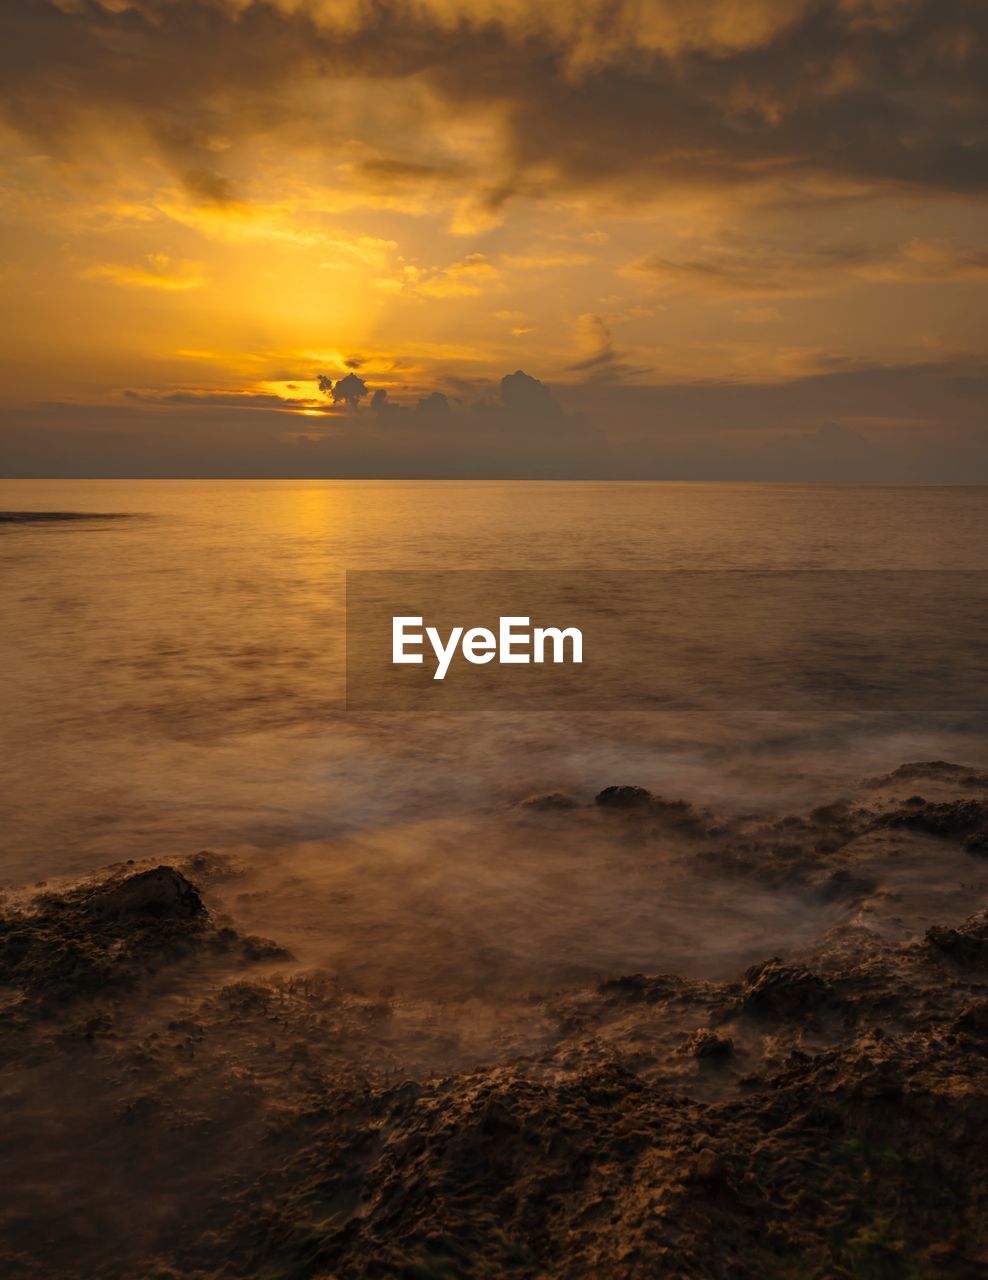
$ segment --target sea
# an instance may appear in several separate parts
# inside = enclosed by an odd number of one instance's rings
[[[694,711],[647,705],[574,709],[474,704],[464,708],[353,710],[346,702],[346,577],[366,570],[661,573],[873,575],[873,582],[956,582],[956,603],[937,604],[939,632],[962,640],[966,662],[983,641],[984,610],[970,606],[969,588],[988,567],[988,488],[627,482],[77,481],[0,481],[0,881],[12,895],[90,874],[111,863],[178,863],[203,849],[221,855],[231,871],[213,892],[224,919],[290,945],[299,965],[330,971],[360,988],[465,1000],[490,991],[538,989],[610,973],[673,971],[715,976],[834,925],[834,916],[798,898],[691,874],[679,851],[665,863],[660,842],[645,851],[595,822],[529,821],[518,806],[531,795],[561,792],[588,811],[603,787],[630,784],[722,816],[797,813],[851,794],[861,781],[915,760],[943,759],[988,765],[977,665],[960,680],[949,643],[923,641],[924,669],[950,696],[863,706],[723,703]],[[743,665],[705,655],[699,671],[728,691],[749,679]],[[718,625],[728,635],[735,624],[727,598]],[[916,594],[917,635],[931,606]],[[901,651],[916,650],[906,626]]]

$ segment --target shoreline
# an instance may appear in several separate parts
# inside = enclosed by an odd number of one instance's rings
[[[4,907],[0,1032],[10,1133],[0,1152],[7,1185],[0,1258],[6,1275],[32,1277],[420,1277],[780,1277],[975,1277],[988,1263],[988,1146],[988,916],[983,893],[970,892],[969,908],[916,931],[890,928],[909,896],[885,891],[875,868],[922,856],[934,869],[959,849],[980,874],[988,847],[988,772],[925,761],[864,782],[857,798],[740,831],[686,805],[626,787],[603,789],[591,810],[556,794],[529,800],[517,817],[560,841],[574,820],[614,824],[629,848],[645,851],[686,828],[710,873],[832,896],[856,912],[804,948],[773,951],[726,982],[666,974],[619,973],[580,986],[533,994],[468,1010],[473,1027],[457,1027],[455,1009],[402,996],[349,990],[330,973],[298,972],[280,944],[242,932],[211,905],[225,867],[201,853],[167,868],[134,864]]]

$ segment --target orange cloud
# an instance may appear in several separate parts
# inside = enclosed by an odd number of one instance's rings
[[[200,271],[194,264],[183,262],[173,264],[166,254],[154,253],[145,256],[144,265],[131,265],[111,263],[96,264],[84,269],[78,273],[82,280],[104,280],[119,286],[152,289],[165,291],[184,292],[201,288],[206,282]]]

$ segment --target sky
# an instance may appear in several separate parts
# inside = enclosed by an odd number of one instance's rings
[[[988,482],[988,250],[984,235],[988,178],[988,7],[980,0],[256,0],[0,0],[1,475],[15,476],[563,477]]]

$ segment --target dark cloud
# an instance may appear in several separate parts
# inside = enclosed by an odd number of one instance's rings
[[[369,392],[368,384],[357,373],[351,372],[334,382],[332,378],[326,375],[317,375],[317,381],[320,391],[329,396],[333,404],[344,404],[351,409],[356,409]]]
[[[417,411],[423,413],[430,413],[444,415],[451,413],[451,406],[447,396],[443,392],[433,391],[430,395],[419,400],[417,406]]]
[[[353,7],[351,20],[318,21],[315,8],[222,0],[141,0],[106,7],[92,0],[61,6],[49,0],[1,0],[0,74],[5,119],[34,142],[71,157],[80,134],[95,121],[143,130],[198,199],[234,199],[232,180],[215,155],[215,138],[241,139],[286,128],[320,140],[328,158],[353,135],[353,120],[298,89],[313,83],[415,85],[443,104],[438,131],[451,113],[496,108],[504,128],[502,151],[471,176],[435,157],[438,146],[420,109],[409,106],[402,135],[391,112],[376,137],[373,111],[363,122],[363,142],[383,158],[357,162],[374,182],[469,181],[486,204],[499,205],[512,193],[618,187],[629,195],[653,196],[673,183],[745,183],[769,180],[781,190],[809,176],[883,188],[982,193],[988,183],[988,9],[981,0],[914,0],[896,5],[853,0],[823,0],[773,7],[760,0],[728,6],[711,1],[688,10],[671,0],[638,6],[624,0],[578,6],[551,2],[527,23],[494,17],[486,4],[470,22],[470,6],[382,0]],[[677,35],[664,41],[641,35],[665,25]],[[645,24],[631,37],[636,12]]]
[[[224,392],[205,390],[152,391],[142,390],[128,390],[123,393],[127,399],[140,404],[166,406],[198,406],[214,408],[232,408],[240,410],[278,410],[286,412],[294,408],[310,408],[311,401],[300,399],[287,400],[276,395],[247,392]]]
[[[726,234],[691,255],[676,259],[654,255],[636,264],[636,268],[670,291],[694,290],[727,297],[761,297],[799,295],[829,290],[857,279],[902,283],[988,280],[988,254],[977,248],[958,246],[945,241],[916,239],[895,245],[867,245],[852,242],[786,243],[771,239],[758,240],[735,234]]]
[[[988,402],[988,363],[975,358],[919,364],[868,364],[844,357],[820,358],[820,372],[776,383],[740,383],[726,379],[670,383],[658,386],[603,385],[585,384],[570,392],[596,421],[608,419],[630,447],[653,447],[656,436],[677,432],[686,437],[719,433],[721,437],[762,432],[809,432],[828,422],[850,424],[869,435],[882,434],[892,439],[917,433],[935,437],[938,431],[970,431],[985,428],[985,407]],[[559,393],[565,404],[569,395]]]
[[[555,415],[561,412],[550,390],[544,383],[520,370],[503,377],[500,383],[500,396],[502,404],[510,410],[516,410],[522,413],[548,414]]]
[[[703,253],[677,260],[655,255],[637,264],[639,270],[654,277],[657,282],[674,290],[692,288],[719,294],[743,296],[763,296],[804,292],[809,287],[825,287],[849,269],[866,264],[869,258],[864,250],[853,246],[802,246],[782,245],[733,237],[727,241],[707,248]]]
[[[449,182],[462,179],[467,175],[463,165],[418,163],[391,157],[382,157],[362,161],[356,166],[359,174],[373,185],[385,189],[435,182]]]
[[[213,170],[206,167],[197,167],[186,171],[181,176],[183,184],[188,191],[203,202],[221,205],[235,203],[237,198],[232,182]]]
[[[485,395],[454,403],[442,392],[434,391],[411,405],[399,405],[382,396],[371,401],[373,413],[343,424],[344,430],[323,443],[324,456],[359,456],[366,467],[374,456],[386,474],[497,476],[547,476],[580,474],[601,452],[600,432],[579,411],[567,412],[546,384],[519,369],[501,379],[495,395]]]
[[[456,405],[438,393],[401,406],[376,393],[365,411],[305,418],[259,402],[249,414],[230,412],[232,397],[149,404],[138,400],[119,407],[48,404],[10,412],[0,430],[0,474],[7,476],[141,476],[672,479],[988,483],[988,435],[983,408],[988,400],[988,367],[974,360],[900,367],[860,367],[835,361],[832,370],[779,385],[698,383],[651,387],[589,382],[552,392],[527,374],[508,375],[508,393]]]

